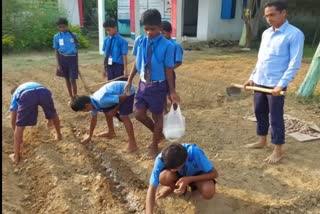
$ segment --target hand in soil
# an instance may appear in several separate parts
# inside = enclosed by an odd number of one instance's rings
[[[171,188],[166,186],[162,186],[160,187],[159,188],[159,189],[156,195],[156,200],[166,197],[173,192]]]
[[[190,183],[188,177],[184,177],[180,178],[176,183],[176,186],[178,186],[178,188],[174,190],[174,193],[178,195],[180,195],[184,194],[189,183]]]
[[[82,139],[81,142],[82,143],[89,143],[91,141],[91,137],[88,135]]]
[[[98,134],[95,136],[100,137],[112,138],[116,137],[116,134],[114,133],[106,132],[102,132]]]

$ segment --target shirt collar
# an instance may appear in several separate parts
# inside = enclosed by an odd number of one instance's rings
[[[280,28],[275,31],[277,31],[281,32],[282,34],[284,32],[289,24],[288,20],[287,19],[280,27]],[[274,32],[275,32],[273,29],[273,27],[270,29]]]
[[[95,101],[91,96],[90,99],[94,109],[93,110],[97,111],[99,108],[98,102],[97,104]]]
[[[152,38],[147,37],[147,43],[151,42],[150,41],[154,43],[154,44],[160,41],[161,38],[163,38],[163,36],[160,32],[160,34],[154,38],[150,39]]]

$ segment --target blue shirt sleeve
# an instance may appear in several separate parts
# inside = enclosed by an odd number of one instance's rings
[[[135,57],[136,55],[137,57],[138,47],[140,40],[141,36],[137,37],[134,43],[134,47],[133,48],[132,53]]]
[[[121,43],[121,55],[127,55],[128,53],[128,43],[124,38]]]
[[[165,67],[170,67],[170,68],[174,67],[174,45],[170,43],[167,48],[165,56]]]
[[[164,167],[164,166],[160,158],[161,153],[160,155],[158,155],[155,161],[153,171],[152,170],[151,176],[149,182],[152,186],[158,186],[159,184],[159,177],[161,172],[163,171]]]
[[[203,172],[207,173],[214,169],[214,167],[211,161],[208,159],[203,151],[197,147],[195,147],[193,151],[193,156],[199,167]]]
[[[290,49],[289,51],[290,55],[290,59],[288,67],[284,74],[277,85],[283,88],[285,88],[294,78],[301,65],[302,58],[303,52],[304,40],[304,36],[303,34],[300,30],[297,34],[292,36],[290,40]]]
[[[59,45],[58,37],[55,35],[53,38],[53,48],[55,49],[59,49],[60,46]]]
[[[92,116],[96,116],[98,112],[97,110],[93,109],[91,112],[91,114]]]
[[[183,60],[183,50],[180,44],[177,43],[176,46],[175,58],[175,62],[182,62]]]
[[[16,111],[18,108],[17,96],[15,92],[12,96],[10,107],[10,111]]]

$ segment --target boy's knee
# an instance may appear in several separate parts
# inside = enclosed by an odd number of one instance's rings
[[[204,189],[203,190],[201,193],[201,194],[203,198],[203,199],[208,200],[212,199],[215,193],[215,189],[214,185],[211,186],[210,184],[210,187],[208,186]]]
[[[159,181],[161,185],[166,186],[174,186],[178,178],[177,177],[176,173],[174,172],[172,172],[168,170],[165,170],[161,172],[159,177]]]
[[[127,115],[120,115],[120,119],[123,120],[128,120],[129,118],[129,116]]]
[[[146,118],[146,114],[140,112],[136,112],[135,114],[135,118],[139,121],[144,121]]]

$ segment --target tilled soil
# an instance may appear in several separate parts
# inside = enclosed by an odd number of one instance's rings
[[[153,166],[153,161],[144,158],[152,136],[150,132],[132,117],[140,150],[132,155],[125,152],[127,136],[123,125],[116,129],[117,137],[112,139],[93,138],[92,143],[85,145],[79,143],[89,126],[90,115],[85,113],[75,113],[67,106],[67,94],[63,80],[55,76],[54,54],[45,52],[25,55],[4,56],[3,61],[2,133],[3,137],[2,144],[3,188],[2,197],[3,213],[143,213],[148,180]],[[171,197],[160,201],[156,213],[212,214],[239,213],[320,213],[320,158],[319,151],[320,141],[298,142],[288,136],[285,147],[285,157],[279,165],[267,165],[262,160],[272,152],[272,146],[259,150],[248,150],[243,147],[246,143],[255,141],[255,124],[242,118],[252,114],[252,92],[245,92],[237,97],[227,97],[225,89],[231,82],[242,83],[248,78],[256,61],[256,53],[227,53],[222,49],[211,49],[205,51],[185,52],[185,64],[177,70],[177,89],[182,101],[181,106],[187,125],[187,131],[181,142],[195,143],[199,145],[213,162],[220,175],[217,186],[217,195],[209,201]],[[26,128],[22,163],[16,167],[11,166],[8,156],[13,150],[13,136],[8,109],[11,96],[10,91],[12,87],[27,81],[34,81],[44,84],[52,91],[57,111],[61,119],[63,139],[60,143],[53,140],[54,131],[46,127],[44,116],[40,108],[37,126]],[[315,103],[307,105],[297,101],[294,94],[305,75],[309,65],[308,61],[303,64],[294,82],[290,85],[285,108],[286,113],[305,121],[313,121],[320,126],[320,104]],[[90,86],[102,81],[102,57],[94,53],[84,52],[79,54],[80,71]],[[106,129],[105,117],[100,114],[96,133]],[[79,94],[87,94],[79,79]],[[168,143],[162,142],[159,147],[163,148]],[[316,92],[320,93],[319,85]]]

